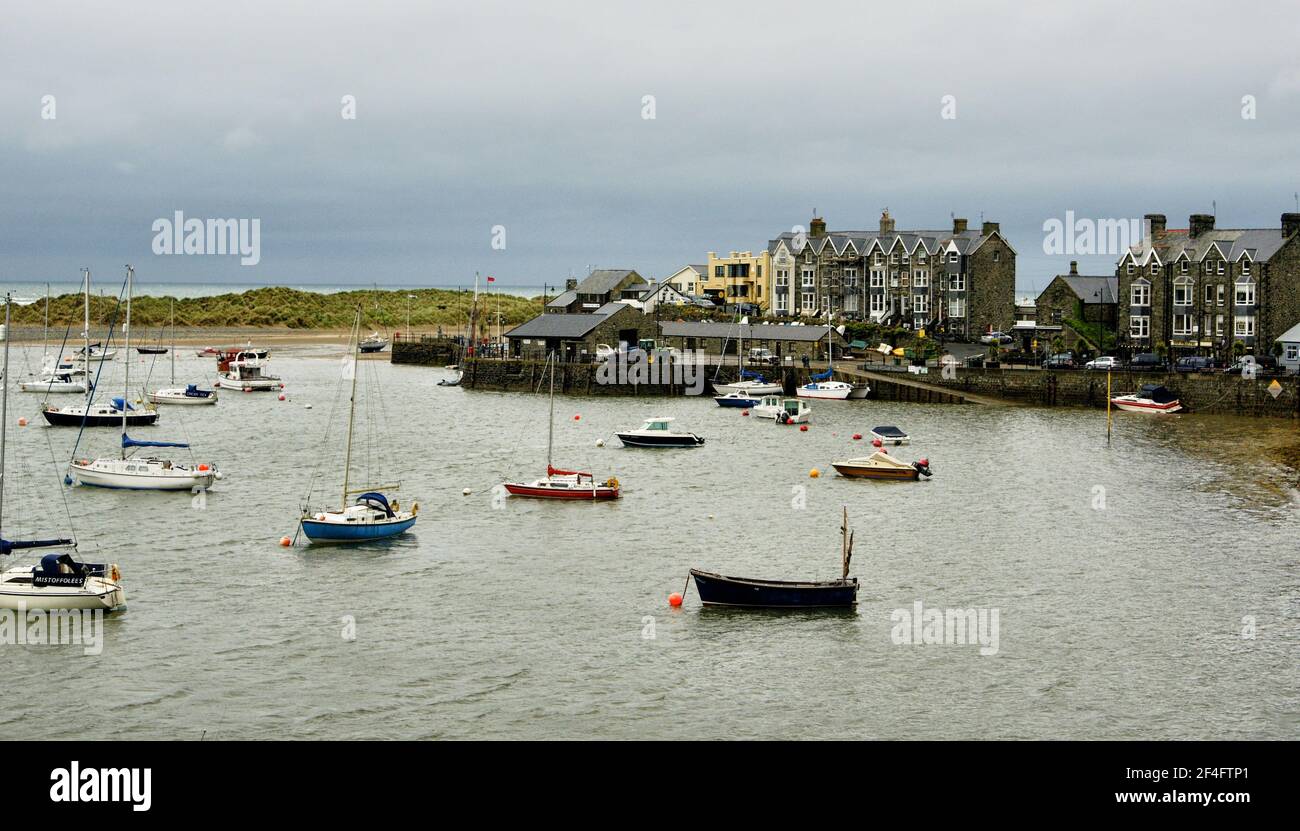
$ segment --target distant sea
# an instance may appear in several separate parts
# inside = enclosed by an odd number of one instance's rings
[[[233,283],[152,283],[138,279],[134,284],[134,293],[138,296],[151,296],[183,298],[203,297],[242,292],[269,287],[265,284]],[[369,286],[308,284],[284,286],[296,290],[326,294],[375,288],[386,291],[397,291],[435,288],[439,289],[472,291],[474,287],[472,282],[466,285],[373,285]],[[39,301],[45,297],[48,284],[42,283],[0,281],[0,292],[10,292],[16,302],[22,304]],[[523,297],[538,297],[544,292],[541,286],[506,285],[493,283],[490,292]],[[92,280],[92,292],[97,295],[116,296],[122,288],[122,278]],[[51,297],[82,292],[81,281],[49,282],[48,289]],[[480,293],[488,294],[488,284],[480,283]],[[554,293],[556,289],[552,285],[549,290]]]

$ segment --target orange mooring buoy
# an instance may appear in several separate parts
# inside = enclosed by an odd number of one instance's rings
[[[285,536],[280,539],[280,545],[283,547],[289,547],[292,543],[290,537]]]
[[[671,607],[681,607],[683,600],[682,594],[674,592],[670,594],[668,600]]]
[[[819,478],[821,472],[816,468],[812,468],[809,473],[810,478]]]
[[[20,417],[17,422],[19,427],[24,427],[28,425],[28,419],[25,417]]]
[[[581,418],[580,414],[576,414],[572,417],[574,421],[579,421]]]

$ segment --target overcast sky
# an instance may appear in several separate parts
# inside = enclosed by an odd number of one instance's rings
[[[1040,288],[1071,259],[1044,256],[1042,224],[1049,217],[1134,217],[1164,211],[1175,228],[1216,201],[1220,227],[1276,227],[1300,188],[1300,3],[1153,3],[1143,12],[1131,2],[1043,3],[572,3],[261,3],[10,3],[0,24],[0,281],[76,280],[83,264],[105,275],[132,261],[142,281],[458,285],[480,270],[506,284],[551,284],[595,266],[633,268],[660,278],[712,251],[756,249],[818,210],[832,229],[872,228],[887,205],[901,228],[946,228],[952,215],[998,220],[1018,250],[1020,288]],[[180,209],[189,217],[259,218],[261,261],[248,267],[232,256],[154,256],[152,223]],[[1083,257],[1085,271],[1113,272],[1113,256]],[[344,95],[356,96],[356,119],[340,117]],[[956,119],[940,117],[945,95],[956,97]],[[505,226],[505,250],[491,248],[494,225]],[[1244,95],[1255,96],[1256,119],[1242,119]],[[42,118],[45,95],[54,95],[55,119]],[[645,95],[654,95],[654,119],[643,118]]]

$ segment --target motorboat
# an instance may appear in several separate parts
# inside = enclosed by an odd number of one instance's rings
[[[14,566],[0,573],[0,609],[38,611],[51,611],[93,609],[113,612],[125,609],[126,599],[118,566],[112,563],[85,563],[77,561],[67,552],[45,554],[39,563]],[[19,547],[22,543],[0,540],[0,553],[11,553],[3,549],[7,546]],[[71,540],[62,540],[67,545]]]
[[[284,385],[280,377],[264,374],[264,363],[262,358],[257,357],[257,353],[252,351],[239,351],[234,356],[220,362],[219,367],[220,386],[227,388],[241,389],[246,392],[263,391],[272,391],[283,389]]]
[[[783,411],[783,397],[778,394],[763,396],[753,408],[751,408],[751,413],[755,416],[763,418],[775,418],[778,412]]]
[[[776,424],[781,425],[806,424],[811,420],[811,408],[804,399],[792,398],[794,399],[784,399],[781,404],[781,408],[775,413],[774,418]]]
[[[842,608],[855,606],[860,581],[849,576],[852,553],[853,533],[848,529],[847,510],[845,508],[842,527],[841,578],[819,581],[787,581],[728,576],[692,568],[689,573],[704,605],[747,608],[786,609]]]
[[[928,477],[932,475],[928,460],[924,458],[910,463],[895,458],[880,448],[869,457],[851,459],[831,464],[840,475],[849,478],[860,478],[898,480],[917,480],[923,476]]]
[[[47,374],[36,381],[29,381],[20,383],[19,387],[21,391],[52,394],[57,393],[75,393],[84,394],[88,391],[87,387],[88,381],[84,379],[84,373],[80,373],[83,379],[78,379],[74,374],[66,372]]]
[[[831,400],[846,400],[854,389],[852,385],[845,382],[830,380],[814,380],[796,388],[796,395],[800,398]]]
[[[449,378],[442,378],[437,382],[437,386],[450,387],[457,387],[461,385],[464,374],[462,370],[456,370],[453,376]]]
[[[96,405],[92,404],[64,407],[48,406],[41,411],[50,426],[87,427],[127,427],[152,425],[158,421],[159,413],[151,409],[137,410],[121,398],[114,398],[109,405]]]
[[[554,467],[552,463],[554,428],[554,365],[553,356],[548,356],[550,367],[550,407],[549,411],[546,476],[530,483],[516,482],[506,482],[502,485],[510,495],[527,497],[575,500],[600,500],[617,499],[620,495],[620,485],[616,478],[610,477],[602,483],[597,483],[592,473],[587,471],[566,470]]]
[[[400,483],[381,486],[372,485],[356,489],[352,487],[351,468],[355,423],[361,312],[358,308],[349,344],[348,369],[342,378],[350,380],[349,414],[344,457],[340,507],[336,510],[309,510],[305,504],[298,525],[312,543],[356,543],[387,539],[405,533],[415,525],[418,513],[418,504],[403,512],[396,501],[391,502],[382,491],[399,489]],[[356,495],[353,504],[348,504],[348,497]],[[375,435],[372,430],[368,435],[368,440]],[[306,499],[311,498],[310,488]]]
[[[1176,413],[1183,409],[1179,399],[1172,394],[1165,386],[1153,384],[1142,385],[1140,392],[1111,398],[1111,404],[1123,411],[1153,414],[1161,414]]]
[[[184,387],[178,387],[162,388],[147,394],[148,400],[155,404],[199,405],[209,405],[216,404],[218,400],[218,394],[216,390],[199,388],[197,384],[189,384]]]
[[[723,395],[715,396],[714,400],[720,406],[724,407],[749,409],[755,406],[759,403],[759,399],[753,397],[747,394],[736,392],[731,392]]]
[[[871,429],[871,435],[883,445],[888,446],[900,446],[910,444],[910,437],[906,432],[895,426],[891,425],[878,426]]]
[[[383,351],[388,345],[389,341],[377,332],[373,332],[368,336],[360,341],[359,350],[363,353],[375,353]]]
[[[622,431],[615,434],[622,444],[628,447],[668,448],[697,447],[704,444],[705,439],[694,434],[673,431],[669,425],[675,419],[668,417],[654,417],[646,420],[641,428],[634,430]]]

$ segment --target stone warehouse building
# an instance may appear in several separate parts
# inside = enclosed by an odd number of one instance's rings
[[[554,352],[564,362],[595,360],[598,346],[605,345],[616,349],[620,343],[635,347],[642,339],[654,339],[658,334],[654,318],[626,303],[610,302],[591,312],[546,312],[505,333],[510,357],[539,360]]]
[[[984,222],[979,230],[968,229],[967,219],[955,218],[950,231],[898,231],[887,209],[882,214],[877,231],[829,231],[822,217],[811,219],[807,234],[787,232],[768,242],[772,273],[771,310],[777,316],[831,316],[928,330],[954,337],[974,337],[986,331],[1010,329],[1015,309],[1015,251],[1001,233],[998,222]]]
[[[1146,214],[1149,237],[1127,251],[1116,266],[1119,286],[1121,343],[1134,352],[1148,352],[1166,345],[1171,356],[1195,354],[1229,358],[1239,342],[1249,354],[1268,355],[1275,340],[1300,320],[1300,213],[1284,213],[1276,229],[1216,229],[1214,215],[1191,214],[1188,229],[1167,229],[1164,214]]]

